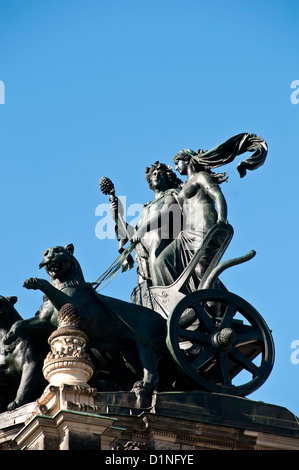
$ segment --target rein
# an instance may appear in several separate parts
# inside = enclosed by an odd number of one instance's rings
[[[124,262],[129,256],[130,254],[134,249],[138,242],[139,241],[135,241],[128,246],[112,264],[94,283],[91,283],[91,284],[95,290],[96,289],[105,281],[109,281],[102,289],[108,285],[114,278],[118,272]]]

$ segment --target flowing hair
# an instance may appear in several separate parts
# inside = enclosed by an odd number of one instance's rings
[[[255,170],[264,164],[267,155],[268,149],[266,142],[260,137],[258,135],[249,133],[241,133],[231,138],[210,150],[206,151],[200,149],[196,152],[190,149],[186,149],[182,150],[175,155],[174,160],[185,159],[191,162],[194,167],[209,172],[213,168],[225,165],[233,161],[235,157],[244,153],[247,151],[253,152],[249,157],[238,164],[237,169],[242,179],[246,174],[247,170]]]
[[[199,149],[197,153],[190,149],[184,149],[180,151],[174,156],[174,162],[181,160],[182,160],[188,163],[194,170],[198,172],[201,171],[205,171],[210,174],[210,176],[214,178],[216,180],[217,184],[223,183],[223,182],[228,180],[228,177],[225,172],[221,173],[216,173],[212,172],[209,166],[202,165],[198,160],[197,156],[199,155],[199,152],[204,152],[203,150]]]

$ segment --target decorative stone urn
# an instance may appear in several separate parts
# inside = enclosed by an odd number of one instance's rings
[[[72,304],[65,304],[60,311],[57,318],[58,328],[50,336],[48,341],[52,349],[48,354],[44,362],[43,371],[44,376],[49,383],[54,386],[71,385],[77,385],[85,387],[90,387],[87,383],[92,376],[94,371],[91,359],[84,349],[88,341],[88,337],[79,327],[80,319],[75,308]]]

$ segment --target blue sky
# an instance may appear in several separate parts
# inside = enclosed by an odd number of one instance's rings
[[[265,384],[248,398],[284,406],[299,416],[298,385],[299,364],[291,363],[291,343],[299,339],[297,290],[298,196],[298,154],[299,105],[291,102],[292,82],[299,79],[297,52],[299,5],[292,1],[222,1],[206,2],[199,0],[104,1],[98,0],[0,0],[0,80],[5,84],[5,105],[0,105],[1,195],[0,201],[2,218],[0,283],[1,295],[18,295],[17,309],[24,319],[34,315],[42,300],[41,293],[23,289],[22,284],[27,277],[46,275],[38,269],[42,251],[51,246],[72,243],[87,280],[92,282],[109,267],[118,254],[116,240],[98,239],[95,230],[99,219],[95,210],[108,199],[100,193],[98,183],[102,176],[109,176],[115,183],[117,194],[125,196],[128,205],[147,202],[153,198],[144,178],[145,167],[158,160],[171,165],[174,153],[184,147],[209,149],[240,132],[257,133],[268,142],[269,152],[264,166],[240,180],[235,161],[226,167],[230,182],[221,186],[228,203],[230,223],[234,226],[235,234],[225,257],[236,257],[254,248],[258,252],[254,260],[225,272],[222,278],[228,289],[246,299],[260,312],[272,331],[276,349],[276,357],[273,372]],[[135,269],[129,273],[118,275],[102,293],[127,300],[136,280]]]

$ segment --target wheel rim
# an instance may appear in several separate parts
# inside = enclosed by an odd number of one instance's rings
[[[263,384],[268,377],[272,369],[274,360],[274,347],[271,333],[262,317],[250,304],[240,297],[225,290],[219,290],[207,289],[189,294],[180,301],[169,316],[167,323],[167,346],[177,366],[186,379],[194,383],[202,389],[220,393],[225,393],[240,396],[245,396],[253,392]],[[219,310],[218,315],[211,314],[211,308],[215,309],[215,305]]]

